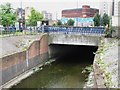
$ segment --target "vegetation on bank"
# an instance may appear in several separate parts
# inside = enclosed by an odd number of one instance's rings
[[[106,69],[109,65],[111,63],[106,64],[105,61],[104,61],[107,56],[106,57],[106,52],[108,49],[108,48],[113,46],[112,42],[113,43],[112,41],[110,46],[109,44],[111,43],[107,44],[102,40],[101,39],[101,43],[96,53],[95,54],[95,64],[99,67],[100,71],[98,74],[100,74],[102,77],[104,81],[104,85],[108,88],[114,87],[115,85],[115,83],[113,83],[112,78],[110,71],[106,70]]]

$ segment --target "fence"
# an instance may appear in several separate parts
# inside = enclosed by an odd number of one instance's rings
[[[4,27],[0,27],[0,37],[13,36],[26,35],[31,35],[40,34],[42,30],[40,30],[41,28],[34,29],[30,30],[30,29],[23,30],[19,30],[11,29],[12,28],[5,29]]]
[[[46,26],[42,27],[39,27],[35,29],[27,29],[22,31],[20,30],[11,30],[13,29],[5,30],[4,28],[0,28],[1,34],[0,35],[4,37],[5,36],[10,36],[25,35],[33,35],[41,33],[53,33],[58,34],[56,33],[61,34],[59,33],[68,34],[75,34],[90,35],[99,35],[100,36],[105,34],[105,28],[103,27],[72,27],[58,26],[54,27],[56,26]]]
[[[57,27],[49,26],[45,26],[44,28],[44,32],[51,33],[59,33],[72,34],[84,34],[87,35],[85,34],[92,35],[104,35],[105,33],[105,28],[103,27]]]

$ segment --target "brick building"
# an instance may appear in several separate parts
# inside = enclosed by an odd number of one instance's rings
[[[84,18],[95,17],[93,16],[97,13],[99,13],[99,9],[91,8],[89,8],[91,7],[87,5],[83,5],[82,8],[72,9],[62,10],[62,17],[67,18],[73,18],[77,17]]]
[[[93,18],[96,13],[99,13],[99,9],[91,8],[89,8],[91,7],[87,5],[83,5],[82,8],[72,9],[62,10],[62,18],[61,19],[62,23],[68,23],[66,22],[70,19],[73,19],[75,21],[74,26],[79,26],[83,27],[90,26],[94,26],[94,23]]]

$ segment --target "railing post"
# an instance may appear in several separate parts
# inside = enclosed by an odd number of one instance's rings
[[[42,25],[42,35],[44,32],[44,25]]]

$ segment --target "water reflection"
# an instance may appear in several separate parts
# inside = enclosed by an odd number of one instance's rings
[[[43,70],[35,73],[35,74],[24,80],[16,86],[12,87],[15,88],[81,88],[83,87],[85,83],[85,79],[86,79],[88,75],[84,74],[81,73],[84,68],[89,65],[91,64],[86,62],[82,63],[77,63],[79,62],[75,63],[71,62],[66,63],[58,61],[56,61],[50,65],[45,66]]]

